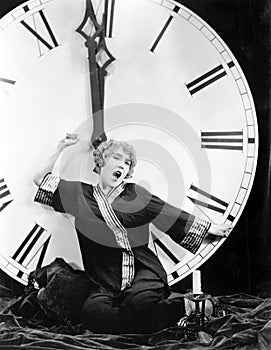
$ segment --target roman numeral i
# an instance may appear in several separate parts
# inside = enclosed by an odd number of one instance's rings
[[[167,30],[174,17],[173,18],[173,14],[172,16],[171,14],[165,23],[150,49],[151,52],[154,52],[159,43]],[[180,9],[180,7],[176,5],[173,9],[172,12],[178,13]]]

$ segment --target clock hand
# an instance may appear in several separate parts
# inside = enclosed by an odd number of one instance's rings
[[[91,0],[86,0],[86,11],[82,22],[76,31],[82,35],[86,40],[85,44],[88,50],[89,73],[91,92],[91,98],[93,118],[93,131],[91,137],[91,142],[95,149],[99,144],[107,139],[104,130],[104,96],[105,78],[107,74],[107,68],[115,59],[108,49],[105,40],[105,16],[103,16],[103,20],[101,25],[98,23]],[[94,31],[92,35],[85,33],[83,29],[88,21],[89,20],[93,23]],[[101,66],[98,62],[98,57],[101,52],[105,52],[108,57]]]

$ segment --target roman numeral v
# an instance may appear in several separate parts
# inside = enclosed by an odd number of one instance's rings
[[[156,253],[157,256],[159,257],[158,249],[157,248],[161,249],[163,252],[173,264],[178,264],[180,261],[166,245],[152,232],[150,232],[152,240]]]

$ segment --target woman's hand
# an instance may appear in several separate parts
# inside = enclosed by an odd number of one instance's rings
[[[65,138],[61,139],[57,147],[57,150],[60,151],[61,151],[65,148],[72,145],[76,144],[79,140],[79,138],[77,134],[73,134],[67,133]]]
[[[211,224],[210,228],[208,232],[210,234],[215,235],[213,236],[224,237],[222,238],[228,237],[228,236],[232,229],[232,226],[227,224],[221,224],[215,225],[217,224]]]
[[[43,164],[39,170],[34,174],[33,181],[39,187],[42,181],[42,180],[46,174],[53,171],[53,166],[54,168],[55,163],[63,150],[65,148],[72,145],[76,144],[79,140],[79,138],[77,134],[66,134],[66,137],[61,140],[58,145],[56,151],[44,162],[43,160]]]

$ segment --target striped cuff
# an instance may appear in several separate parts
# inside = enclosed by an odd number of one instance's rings
[[[60,181],[60,177],[50,174],[52,173],[48,173],[43,179],[35,196],[34,201],[43,204],[47,205],[52,206],[53,198],[53,196],[57,188]]]
[[[200,247],[202,243],[202,242],[206,235],[211,225],[211,223],[205,220],[201,219],[195,219],[189,231],[186,235],[182,241],[180,245],[184,248],[190,251],[191,253],[195,254],[196,252]]]

